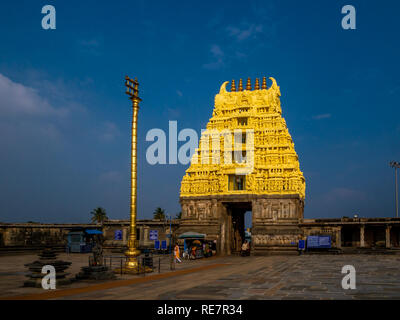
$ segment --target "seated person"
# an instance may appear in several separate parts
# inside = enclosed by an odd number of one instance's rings
[[[248,251],[250,250],[249,243],[248,244],[247,240],[245,240],[242,245],[241,250],[241,254],[242,256],[246,256],[249,255],[250,252]]]

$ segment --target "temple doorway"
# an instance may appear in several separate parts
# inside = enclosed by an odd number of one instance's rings
[[[246,234],[248,238],[248,234],[246,232],[246,221],[245,217],[246,213],[251,216],[251,212],[252,208],[251,206],[251,202],[232,202],[226,204],[228,215],[228,235],[227,239],[229,243],[227,245],[228,253],[233,254],[239,254],[243,243],[246,239]]]
[[[342,227],[342,238],[341,240],[342,242],[342,247],[359,247],[360,245],[360,230],[358,226],[352,225],[347,225]]]

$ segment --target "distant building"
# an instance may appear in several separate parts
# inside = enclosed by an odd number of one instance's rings
[[[69,232],[96,229],[102,230],[105,239],[104,246],[107,248],[121,248],[126,246],[129,232],[129,220],[107,220],[103,225],[99,224],[53,224],[31,223],[0,223],[0,249],[10,249],[19,250],[39,248],[48,244],[54,246],[62,248],[67,245],[67,236]],[[150,240],[150,230],[155,230],[159,240],[166,240],[169,246],[169,239],[175,240],[168,236],[170,232],[170,226],[169,222],[160,220],[137,220],[137,232],[140,249],[154,247],[154,240]],[[172,235],[179,224],[177,220],[172,220],[171,225]]]

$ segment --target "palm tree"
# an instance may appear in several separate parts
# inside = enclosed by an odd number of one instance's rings
[[[97,207],[91,211],[92,217],[91,221],[93,222],[91,223],[100,223],[102,224],[103,222],[108,220],[108,218],[105,209],[101,207]]]
[[[154,219],[165,220],[165,210],[159,207],[154,211],[153,216]]]

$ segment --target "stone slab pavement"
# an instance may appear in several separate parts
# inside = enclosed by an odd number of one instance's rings
[[[37,294],[36,298],[57,299],[164,299],[168,300],[191,299],[307,299],[315,300],[324,299],[400,299],[400,255],[302,255],[300,256],[284,256],[244,257],[231,256],[191,261],[185,261],[181,264],[177,264],[175,271],[166,270],[160,274],[150,274],[143,278],[139,276],[125,276],[124,279],[91,286],[80,283],[69,286],[65,289],[56,290],[57,294],[49,292],[47,296],[38,297],[45,290],[24,288],[12,289],[8,281],[7,294],[3,294],[3,285],[0,280],[0,298],[15,296],[21,296],[29,294]],[[356,290],[344,290],[341,285],[342,279],[345,275],[341,272],[343,265],[353,265],[356,270]],[[0,257],[0,275],[5,272],[2,264],[4,257]],[[16,269],[7,272],[21,272]]]
[[[29,271],[25,264],[38,260],[37,254],[19,254],[15,255],[4,255],[0,256],[0,299],[3,297],[18,296],[43,293],[43,288],[35,288],[23,287],[23,283],[27,278]],[[88,265],[89,256],[93,254],[72,254],[59,253],[57,259],[71,262],[71,267],[65,271],[69,274],[69,278],[74,278],[76,274],[80,272],[81,267]],[[171,271],[171,260],[169,255],[154,255],[155,273],[159,274],[159,266],[161,275]],[[96,283],[102,283],[106,281],[79,281],[68,285],[58,287],[57,290],[61,290],[67,288],[77,288],[86,287]],[[177,270],[189,268],[206,263],[206,261],[199,263],[196,261],[187,261],[180,265],[172,265],[172,268]],[[117,280],[123,280],[143,277],[148,275],[143,275],[137,276],[116,274]],[[112,269],[120,268],[120,259],[115,255],[113,255],[112,264]],[[110,259],[109,258],[111,254],[105,254],[107,265],[109,266]]]

